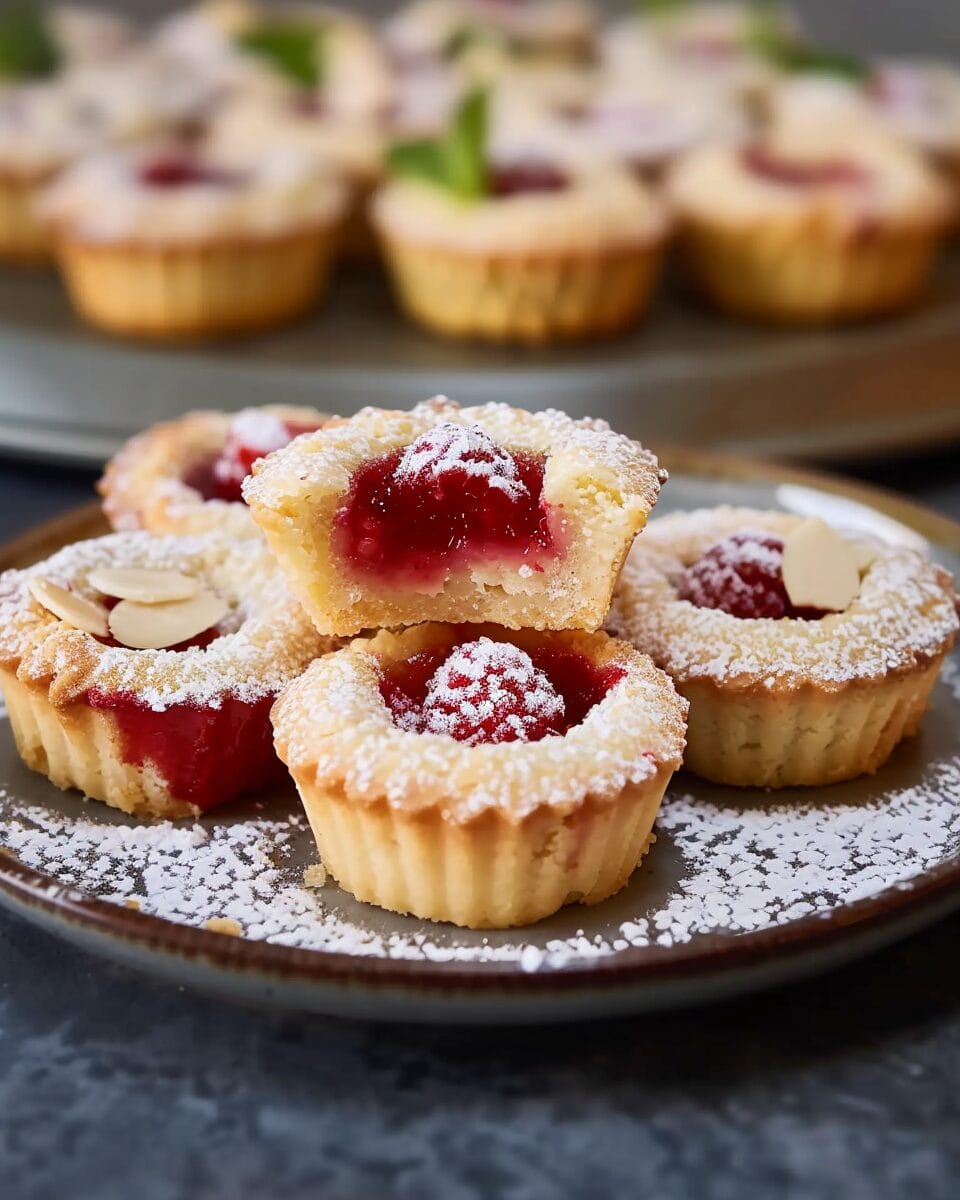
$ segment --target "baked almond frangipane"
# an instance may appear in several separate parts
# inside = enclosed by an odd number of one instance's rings
[[[334,422],[260,461],[244,485],[244,496],[289,582],[321,632],[341,634],[433,620],[497,623],[510,628],[597,628],[604,618],[617,574],[631,543],[655,503],[663,476],[652,453],[598,421],[572,419],[556,411],[533,413],[499,404],[464,409],[441,396],[406,412],[366,409],[347,421]]]
[[[47,776],[58,788],[77,788],[108,805],[139,816],[180,817],[198,813],[283,777],[273,750],[268,712],[279,690],[329,647],[286,591],[261,542],[214,535],[165,539],[135,531],[76,543],[28,569],[7,571],[0,579],[0,682],[18,750],[27,766]]]
[[[113,527],[119,530],[144,529],[157,534],[187,534],[219,529],[234,536],[251,536],[257,532],[241,495],[241,485],[256,459],[286,445],[294,436],[318,429],[329,417],[308,407],[266,406],[229,413],[211,410],[190,412],[171,422],[156,425],[130,439],[110,461],[97,487],[104,499],[104,510]]]
[[[918,550],[838,533],[822,522],[782,512],[723,507],[670,515],[652,523],[626,563],[607,625],[655,659],[691,704],[685,767],[708,779],[731,785],[774,787],[830,784],[879,770],[899,742],[917,730],[944,657],[956,638],[958,623],[953,581]]]
[[[396,634],[384,631],[314,663],[279,699],[272,712],[277,750],[296,782],[326,869],[354,896],[388,909],[475,928],[527,925],[572,902],[598,903],[624,886],[650,843],[651,828],[668,782],[682,756],[686,704],[648,657],[603,634],[515,632],[487,625],[470,631],[447,625],[424,625]]]

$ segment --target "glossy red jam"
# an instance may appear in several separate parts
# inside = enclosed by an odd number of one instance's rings
[[[699,607],[718,609],[738,618],[762,618],[777,619],[789,617],[811,620],[826,616],[823,610],[794,607],[784,587],[782,575],[783,541],[775,536],[760,533],[746,532],[725,538],[708,549],[700,559],[689,567],[678,582],[678,596]]]
[[[562,191],[569,186],[569,178],[562,170],[547,162],[532,161],[496,168],[492,171],[490,179],[490,192],[497,197],[505,197],[525,193],[538,193]]]
[[[744,148],[742,152],[742,163],[751,173],[777,184],[799,188],[831,185],[860,187],[869,181],[868,173],[855,163],[839,159],[826,159],[819,161],[799,161],[780,157],[762,145],[754,144]]]
[[[539,572],[559,551],[548,506],[543,499],[544,460],[538,455],[506,452],[477,427],[441,424],[408,446],[366,462],[353,474],[347,498],[335,517],[334,546],[354,575],[426,588],[439,587],[450,570],[486,560],[517,564]]]
[[[232,186],[238,182],[237,174],[205,165],[188,155],[172,154],[152,159],[139,170],[139,181],[144,185],[155,188],[173,189],[181,187],[205,185],[210,186]]]
[[[482,639],[419,654],[385,671],[379,688],[397,726],[410,731],[443,734],[470,745],[537,741],[548,736],[559,736],[581,722],[588,713],[626,673],[617,664],[599,667],[577,652],[540,646],[526,653],[512,644]]]
[[[266,436],[252,437],[241,428],[231,432],[221,452],[194,465],[184,476],[183,483],[199,492],[204,500],[217,499],[230,502],[242,502],[241,487],[256,460],[283,446],[298,435],[316,430],[315,424],[274,421],[276,429]]]
[[[252,703],[225,696],[220,708],[198,707],[187,703],[174,705],[159,713],[132,694],[91,688],[86,699],[93,709],[113,712],[118,725],[123,760],[132,765],[153,767],[164,781],[173,797],[205,811],[229,801],[244,792],[262,788],[284,779],[284,769],[274,751],[269,713],[273,699],[269,696]]]

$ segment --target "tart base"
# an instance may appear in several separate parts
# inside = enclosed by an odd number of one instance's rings
[[[648,308],[660,269],[662,253],[661,245],[622,246],[608,252],[531,255],[508,254],[492,255],[428,246],[384,233],[383,246],[399,303],[411,318],[443,336],[502,342],[542,343],[614,336],[634,323]]]
[[[236,335],[277,326],[308,312],[324,293],[337,243],[337,230],[332,226],[300,231],[279,237],[165,247],[136,243],[91,243],[64,233],[57,238],[56,255],[76,311],[91,323],[116,334],[168,340],[188,339],[216,335]]]
[[[690,222],[684,232],[684,253],[697,286],[713,305],[735,316],[776,324],[802,325],[856,320],[893,313],[918,302],[927,283],[942,233],[940,226],[893,230],[871,230],[858,237],[839,237],[808,227],[786,238],[779,229],[733,228],[702,222]]]
[[[135,766],[122,761],[119,751],[119,734],[115,717],[108,712],[94,710],[83,701],[58,709],[48,699],[43,689],[29,686],[18,680],[14,671],[0,668],[0,682],[18,752],[28,768],[48,777],[53,784],[63,790],[76,789],[110,806],[137,817],[172,819],[198,815],[200,809],[171,797],[163,782],[152,768]]]
[[[492,811],[466,825],[446,821],[436,809],[413,813],[393,808],[385,801],[362,807],[294,772],[294,777],[325,868],[355,898],[397,912],[471,928],[502,928],[532,924],[570,903],[597,904],[623,888],[652,842],[652,827],[673,768],[665,765],[645,783],[627,786],[610,805],[586,805],[567,816],[541,808],[517,824]]]
[[[838,692],[825,692],[813,686],[781,694],[752,690],[736,694],[707,680],[675,681],[678,691],[690,701],[684,768],[714,783],[743,787],[825,786],[876,772],[886,762],[899,742],[917,732],[942,663],[943,654],[921,669],[879,681],[852,684]]]
[[[47,176],[29,177],[0,172],[0,262],[23,266],[40,266],[48,264],[53,257],[50,230],[35,216],[34,209],[37,195],[47,181]]]

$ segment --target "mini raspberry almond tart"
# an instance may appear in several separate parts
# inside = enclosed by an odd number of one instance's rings
[[[259,462],[244,484],[244,496],[289,582],[321,632],[340,635],[431,620],[496,623],[509,628],[597,628],[605,617],[620,565],[655,503],[664,477],[652,453],[598,421],[575,421],[560,412],[531,413],[501,405],[462,409],[440,396],[407,412],[366,409],[347,421],[333,422]]]
[[[670,223],[664,203],[628,170],[578,151],[576,144],[543,148],[523,136],[492,153],[487,140],[486,93],[474,91],[460,105],[444,137],[397,144],[387,154],[392,178],[374,197],[370,216],[383,244],[400,306],[414,320],[445,336],[534,343],[595,338],[615,334],[635,323],[648,308],[657,282]]]
[[[800,324],[862,319],[903,309],[920,300],[954,211],[949,187],[915,150],[876,131],[800,121],[787,123],[748,143],[705,145],[689,151],[670,173],[669,190],[679,217],[681,237],[695,282],[708,300],[732,314],[765,321]]]
[[[241,153],[179,143],[105,152],[83,160],[60,177],[45,195],[40,208],[53,232],[57,258],[76,310],[87,320],[116,334],[171,339],[237,334],[281,325],[306,313],[319,301],[327,281],[348,196],[341,179],[310,157],[283,150]]]
[[[19,753],[28,767],[46,775],[58,788],[73,788],[135,816],[172,818],[196,814],[284,778],[272,745],[268,710],[281,689],[331,644],[317,635],[297,603],[288,594],[264,550],[252,560],[249,546],[212,534],[189,538],[158,538],[141,532],[112,535],[76,544],[27,569],[6,572],[0,581],[0,682]]]
[[[647,657],[603,634],[507,632],[490,626],[470,631],[432,623],[396,635],[384,631],[314,664],[282,696],[273,710],[276,746],[297,784],[326,869],[355,897],[391,910],[475,928],[523,925],[539,920],[570,902],[599,903],[624,886],[645,852],[664,791],[683,754],[685,703]]]
[[[242,499],[241,486],[256,460],[286,445],[296,436],[319,429],[329,417],[307,407],[267,406],[231,414],[218,411],[195,411],[169,423],[158,424],[129,440],[108,464],[97,487],[104,499],[104,510],[113,528],[120,530],[144,529],[156,534],[187,534],[219,529],[234,536],[250,536],[258,532]]]
[[[672,677],[691,705],[685,767],[714,782],[743,786],[776,787],[831,784],[880,769],[900,741],[917,731],[944,657],[957,635],[956,596],[952,579],[917,550],[838,533],[825,523],[781,512],[720,508],[671,515],[653,523],[626,562],[608,626],[647,653]]]

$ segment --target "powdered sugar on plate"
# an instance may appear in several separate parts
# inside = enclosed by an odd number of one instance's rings
[[[686,790],[693,782],[685,779],[667,795],[657,826],[658,840],[628,890],[595,909],[570,908],[529,930],[479,933],[393,916],[354,902],[330,882],[321,888],[303,886],[303,865],[314,857],[309,830],[300,814],[190,823],[132,824],[91,804],[80,817],[63,812],[56,792],[38,779],[36,794],[49,793],[49,802],[24,803],[10,795],[0,796],[0,846],[57,883],[182,924],[217,929],[225,922],[239,924],[244,937],[320,952],[427,962],[512,963],[524,971],[567,967],[614,955],[630,947],[675,946],[712,933],[742,934],[821,913],[901,885],[960,853],[960,753],[955,752],[916,772],[910,760],[891,763],[892,779],[920,777],[885,791],[874,782],[815,792],[754,794],[725,789]]]

